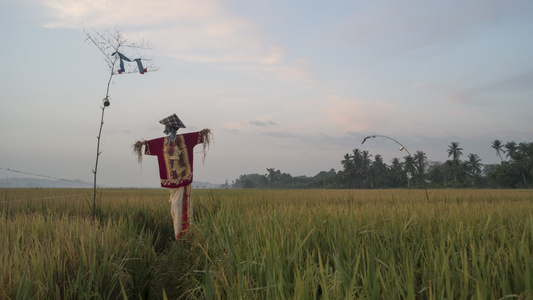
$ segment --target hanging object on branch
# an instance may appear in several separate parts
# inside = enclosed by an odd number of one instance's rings
[[[144,68],[141,58],[131,59],[122,54],[118,49],[131,49],[132,51],[149,50],[153,47],[146,43],[136,44],[128,44],[122,33],[117,30],[110,30],[108,29],[103,32],[99,32],[95,30],[89,31],[84,28],[87,37],[86,41],[88,41],[95,45],[104,56],[109,69],[106,93],[102,101],[101,111],[102,110],[97,138],[95,166],[93,170],[94,177],[93,184],[93,199],[92,204],[90,203],[93,219],[97,218],[101,211],[100,206],[97,201],[97,174],[99,163],[99,158],[102,151],[100,146],[103,126],[104,122],[104,114],[105,110],[110,104],[110,99],[109,94],[113,76],[124,73],[125,72],[124,61],[131,62],[135,61],[138,67],[139,73],[143,74],[147,72],[147,68]],[[143,58],[145,64],[148,62],[151,72],[156,71],[157,67],[153,66],[150,59]],[[109,49],[114,49],[113,53],[109,55]],[[117,68],[117,62],[119,65]]]
[[[142,74],[146,73],[147,71],[147,69],[143,67],[141,60],[141,58],[134,59],[132,60],[127,57],[121,53],[117,51],[113,53],[112,52],[111,56],[117,55],[119,57],[120,63],[120,68],[118,71],[119,74],[121,74],[126,71],[125,70],[124,65],[124,61],[126,61],[130,62],[135,61],[137,64],[139,73]]]
[[[371,138],[375,138],[377,136],[375,135],[370,135],[372,136],[368,136],[364,138],[361,144],[364,144],[367,139]]]

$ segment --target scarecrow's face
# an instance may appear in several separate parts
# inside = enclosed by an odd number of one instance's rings
[[[178,128],[174,127],[166,126],[165,125],[164,134],[168,135],[175,134],[177,132]]]

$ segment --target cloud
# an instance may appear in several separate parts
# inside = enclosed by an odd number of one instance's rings
[[[425,82],[416,82],[411,85],[414,88],[418,88],[435,89],[439,89],[439,85],[435,83]]]
[[[403,118],[398,117],[400,109],[392,104],[375,99],[361,101],[340,95],[322,95],[317,91],[315,97],[294,99],[276,104],[277,109],[267,112],[263,110],[253,112],[249,110],[248,114],[256,114],[253,120],[236,120],[224,123],[223,127],[229,129],[237,129],[241,132],[247,134],[251,133],[276,137],[313,136],[322,131],[325,135],[335,135],[341,132],[376,132],[382,130],[386,127],[395,127],[394,123]],[[280,124],[272,121],[272,119],[284,121]],[[300,134],[286,134],[297,132]]]
[[[140,0],[128,0],[124,1],[110,0],[80,0],[76,1],[68,0],[45,0],[44,3],[48,10],[49,16],[55,20],[45,24],[45,27],[52,28],[79,28],[83,22],[88,26],[99,28],[106,27],[112,24],[119,24],[125,26],[145,27],[145,26],[163,23],[172,20],[181,20],[182,22],[195,23],[202,19],[206,19],[217,15],[219,8],[216,1],[207,1],[197,2],[174,0],[160,0],[152,2],[148,2]]]
[[[489,102],[494,102],[508,104],[514,99],[507,96],[513,93],[519,93],[526,96],[531,94],[533,90],[531,83],[533,80],[533,70],[528,70],[528,71],[503,77],[492,81],[493,82],[484,82],[476,86],[463,87],[459,86],[448,90],[448,95],[445,99],[449,102],[456,103],[468,103],[473,104],[478,103],[486,104]],[[516,99],[523,99],[523,97],[516,97]]]
[[[335,130],[344,130],[358,132],[362,131],[375,130],[381,126],[385,122],[393,122],[398,109],[391,103],[381,101],[374,99],[368,101],[364,101],[336,95],[330,95],[325,97],[324,106],[320,108],[319,115],[323,116],[320,121],[322,124],[318,128],[325,127]]]
[[[360,139],[361,133],[349,131],[343,132],[339,135],[334,135],[321,132],[313,134],[304,134],[286,131],[268,131],[261,134],[263,135],[272,138],[287,140],[293,140],[296,144],[292,143],[292,147],[305,147],[315,149],[335,149],[351,147],[360,143]],[[287,141],[280,144],[283,145],[287,145]]]
[[[275,126],[278,125],[278,124],[272,121],[265,121],[267,122],[259,121],[250,121],[250,124],[261,127],[271,126]]]
[[[240,132],[239,130],[235,129],[222,129],[223,131],[234,134],[239,134]]]
[[[458,115],[463,115],[467,113],[467,111],[463,110],[454,110],[456,111],[452,111],[447,114],[450,115],[455,116]]]
[[[155,45],[161,54],[189,62],[218,64],[222,68],[267,72],[281,78],[296,80],[308,80],[311,76],[302,61],[286,61],[283,47],[274,41],[252,20],[246,18],[228,9],[225,2],[215,0],[198,2],[179,0],[160,0],[153,2],[147,2],[143,0],[83,0],[79,1],[65,0],[44,0],[50,20],[44,26],[50,28],[62,28],[77,29],[83,25],[88,28],[102,29],[115,25],[129,29],[121,31],[128,40],[133,41],[146,40]]]
[[[339,29],[340,38],[349,41],[358,47],[364,44],[375,45],[376,53],[383,55],[388,55],[408,52],[430,46],[437,45],[433,50],[442,51],[470,38],[477,35],[488,27],[484,25],[502,20],[511,16],[510,12],[520,9],[520,4],[514,5],[496,0],[489,0],[430,2],[413,0],[399,2],[387,1],[379,5],[373,5],[366,9],[355,11],[344,20]]]
[[[278,76],[283,78],[295,80],[306,81],[314,84],[318,82],[306,68],[304,63],[300,62],[300,63],[277,65],[269,66],[265,68],[266,71],[274,74],[278,74]]]
[[[285,131],[280,131],[276,132],[268,131],[270,132],[266,132],[262,133],[263,135],[272,137],[283,138],[296,138],[299,136]]]
[[[490,83],[479,88],[477,91],[489,92],[500,91],[509,92],[507,91],[525,90],[529,90],[533,89],[532,83],[533,81],[533,69],[517,74],[512,75]]]
[[[525,97],[529,97],[533,91],[533,87],[530,82],[533,82],[533,69],[504,75],[501,71],[497,70],[496,76],[480,76],[476,73],[471,74],[449,82],[435,82],[417,81],[410,86],[417,89],[431,90],[439,94],[441,98],[450,103],[471,104],[485,105],[490,103],[495,104],[504,104],[514,100],[519,101]]]
[[[255,64],[251,63],[244,63],[247,62],[242,60],[246,58],[244,57],[239,58],[240,64],[227,65],[226,68],[230,70],[245,72],[268,76],[275,76],[280,79],[294,81],[299,81],[311,85],[318,84],[319,82],[314,76],[314,74],[308,70],[306,63],[301,60],[296,62],[288,62],[280,56],[279,62],[267,64],[266,62],[267,58],[257,59]]]
[[[280,62],[282,55],[279,47],[275,46],[271,46],[267,49],[260,49],[246,53],[234,53],[230,52],[223,54],[216,55],[216,51],[212,50],[218,48],[218,50],[224,50],[221,43],[215,44],[211,41],[213,48],[210,49],[186,50],[187,53],[170,54],[170,56],[189,62],[212,63],[252,63],[268,65]],[[234,43],[231,48],[238,48]]]
[[[263,122],[259,121],[250,121],[250,124],[257,126],[264,127],[267,125]]]

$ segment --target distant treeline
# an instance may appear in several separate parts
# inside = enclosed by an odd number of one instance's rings
[[[267,174],[250,174],[242,175],[231,184],[227,183],[221,186],[227,188],[246,188],[307,189],[315,188],[328,189],[375,189],[398,188],[423,188],[425,180],[425,186],[429,188],[533,188],[533,143],[516,143],[512,141],[504,144],[499,140],[494,140],[491,145],[502,162],[498,164],[482,164],[481,160],[477,154],[468,154],[465,160],[461,160],[464,148],[459,147],[459,142],[452,142],[446,151],[450,159],[443,162],[428,161],[426,154],[422,151],[416,151],[412,156],[407,155],[402,158],[395,158],[391,160],[390,164],[386,164],[380,154],[373,155],[365,150],[355,149],[350,153],[345,154],[341,161],[343,169],[339,171],[332,169],[328,171],[322,171],[313,177],[303,176],[294,177],[275,168],[267,168]]]

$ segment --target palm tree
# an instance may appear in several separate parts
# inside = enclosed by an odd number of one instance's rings
[[[343,166],[342,177],[346,182],[350,182],[351,183],[353,188],[355,188],[354,180],[355,176],[355,168],[354,163],[351,156],[347,153],[344,157],[344,160],[340,161]]]
[[[514,160],[517,149],[517,146],[515,142],[513,141],[509,142],[508,141],[505,145],[506,151],[507,149],[507,154],[506,156],[510,158],[512,160]]]
[[[345,170],[349,170],[351,168],[352,162],[350,155],[348,153],[344,155],[344,160],[341,161],[341,163],[343,166]]]
[[[418,169],[419,174],[424,175],[425,173],[426,164],[427,158],[426,154],[423,151],[417,150],[413,158],[415,162]]]
[[[444,174],[443,169],[444,171],[444,166],[441,162],[437,162],[432,165],[428,171],[429,178],[433,184],[439,184],[443,182],[444,178]]]
[[[524,183],[524,185],[528,185],[527,184],[526,178],[523,170],[527,168],[527,163],[529,151],[529,145],[526,143],[522,142],[520,143],[519,143],[517,148],[516,159],[515,159],[518,164]]]
[[[445,169],[445,175],[447,180],[456,180],[455,173],[455,168],[456,168],[454,163],[452,160],[448,160],[444,163]]]
[[[518,165],[518,169],[520,170],[524,184],[525,186],[527,183],[523,169],[523,162],[521,162],[523,156],[523,152],[526,148],[525,143],[520,143],[517,147],[517,144],[513,141],[505,143],[505,147],[507,150],[507,157],[509,157],[513,162],[513,163]]]
[[[382,165],[383,163],[383,159],[381,155],[380,154],[376,154],[374,158],[374,163],[379,164],[377,165]]]
[[[503,150],[503,145],[500,140],[496,139],[497,140],[494,140],[491,146],[492,148],[496,150],[497,156],[499,156],[501,160],[502,162],[503,160],[503,159],[501,155],[502,152],[505,153],[505,150]]]
[[[375,171],[376,171],[375,175],[377,175],[380,177],[385,177],[386,169],[387,171],[387,166],[383,161],[383,159],[381,155],[380,154],[376,154],[372,163],[371,168]]]
[[[358,173],[361,175],[370,179],[370,187],[372,188],[373,183],[370,172],[371,160],[372,155],[366,150],[365,150],[361,152],[360,163]]]
[[[369,173],[371,188],[378,187],[378,188],[383,186],[386,181],[388,168],[387,169],[387,165],[383,162],[383,158],[380,154],[376,154],[374,157],[374,161],[372,163],[370,167]]]
[[[392,164],[390,168],[394,175],[394,179],[397,185],[398,186],[402,186],[405,177],[405,173],[403,170],[403,166],[404,164],[398,159],[400,158],[393,158],[391,162]]]
[[[268,172],[267,177],[271,186],[274,185],[279,182],[279,181],[281,177],[281,172],[278,168],[278,170],[276,170],[273,168],[267,168],[267,170]]]
[[[447,151],[448,155],[448,157],[452,156],[451,172],[454,180],[455,181],[457,180],[456,173],[460,168],[460,163],[459,159],[460,157],[463,153],[462,152],[463,148],[460,148],[458,142],[452,142],[449,146]]]
[[[372,161],[371,160],[372,155],[366,150],[364,150],[361,155],[361,166],[366,172],[370,166]]]
[[[360,168],[361,162],[361,154],[362,152],[358,149],[354,149],[353,151],[353,155],[351,156],[352,160],[353,170],[352,169],[353,175],[352,176],[354,188],[361,188],[361,184],[362,180],[361,175],[361,166]]]
[[[448,155],[448,157],[452,156],[453,161],[457,161],[463,153],[461,151],[465,149],[459,147],[459,143],[457,142],[452,142],[451,145],[448,146],[448,151],[447,149]]]
[[[409,174],[408,179],[408,188],[409,186],[409,182],[410,178],[415,176],[416,172],[415,162],[412,156],[409,155],[404,157],[404,167],[405,171]]]
[[[467,165],[470,172],[473,177],[481,173],[481,168],[483,165],[482,163],[481,165],[481,160],[477,154],[469,154],[468,156],[469,160],[468,160],[466,165]]]

